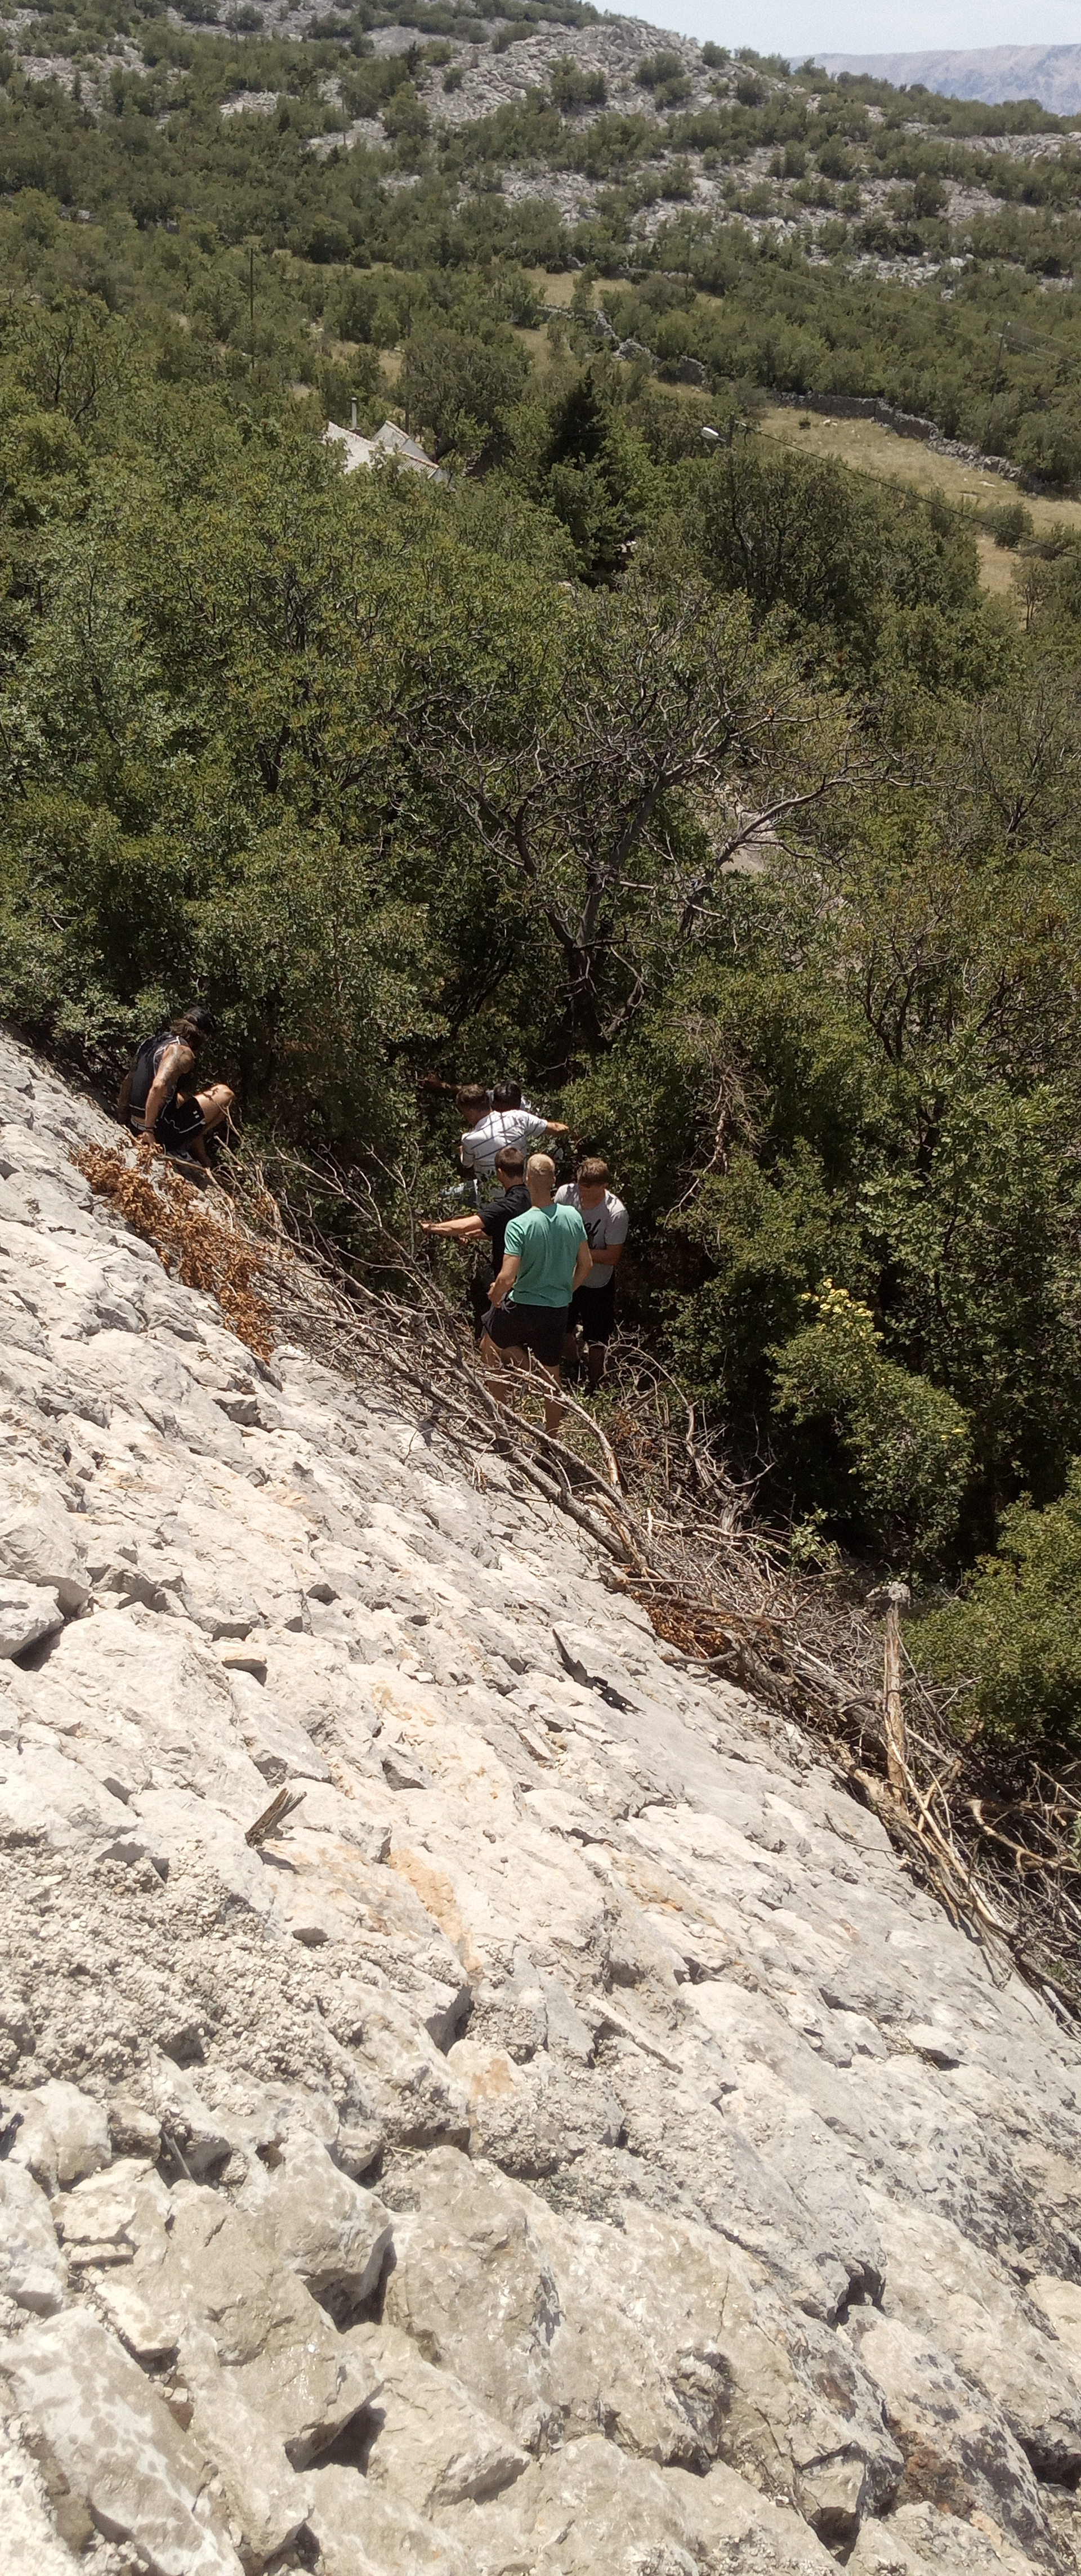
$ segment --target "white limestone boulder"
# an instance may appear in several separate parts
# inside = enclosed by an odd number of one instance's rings
[[[209,2470],[198,2448],[176,2423],[161,2395],[103,2326],[78,2308],[35,2325],[0,2349],[0,2367],[8,2374],[20,2412],[29,2418],[60,2485],[85,2504],[92,2524],[104,2536],[134,2543],[153,2576],[241,2576],[240,2562],[225,2530],[211,2518],[204,2492]]]
[[[0,1578],[0,1658],[14,1657],[26,1652],[63,1627],[63,1616],[57,1590],[5,1572]]]
[[[48,2199],[26,2169],[9,2159],[0,2164],[0,2291],[21,2308],[42,2317],[53,2315],[64,2306],[67,2285],[67,2265],[60,2250]]]
[[[65,1615],[80,1609],[89,1598],[90,1590],[84,1551],[79,1542],[77,1516],[41,1506],[26,1509],[17,1498],[0,1492],[0,1579],[47,1587],[55,1592]]]
[[[294,2468],[302,2469],[342,2433],[374,2393],[380,2376],[370,2353],[336,2331],[296,2274],[277,2260],[260,2226],[214,2190],[180,2181],[171,2194],[171,2225],[163,2240],[135,2260],[130,2279],[147,2325],[152,2321],[162,2349],[169,2349],[193,2326],[209,2331],[217,2358],[244,2404],[257,2413]]]
[[[319,2139],[300,2130],[287,2137],[282,2161],[271,2170],[256,2161],[240,2202],[273,2246],[274,2259],[297,2273],[318,2300],[354,2309],[375,2291],[394,2238],[391,2216],[373,2191],[364,2190],[335,2164]]]
[[[373,2431],[365,2462],[368,2481],[424,2515],[471,2498],[489,2498],[513,2483],[528,2466],[528,2456],[503,2426],[484,2409],[453,2374],[423,2362],[410,2339],[389,2326],[381,2329],[356,2328],[350,2340],[359,2340],[381,2383],[372,2411]]]
[[[36,2140],[33,2150],[38,2157],[44,2156],[59,2185],[67,2189],[110,2165],[112,2150],[106,2113],[102,2105],[75,2085],[61,2079],[51,2079],[33,2089],[25,2101],[28,2132],[27,2145]],[[51,2141],[51,2152],[32,2116],[35,2105]],[[19,2157],[21,2133],[16,2138],[12,2154]],[[13,2096],[21,2108],[24,2100]]]

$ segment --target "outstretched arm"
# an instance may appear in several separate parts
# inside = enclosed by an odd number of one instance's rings
[[[472,1213],[464,1216],[441,1221],[420,1220],[420,1230],[431,1235],[466,1241],[483,1237],[486,1230],[479,1215]]]

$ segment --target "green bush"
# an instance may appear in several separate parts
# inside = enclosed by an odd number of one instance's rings
[[[913,1654],[933,1678],[966,1686],[961,1711],[978,1718],[987,1734],[1000,1740],[1043,1749],[1050,1758],[1077,1753],[1081,1743],[1081,1460],[1074,1461],[1062,1499],[1039,1510],[1023,1499],[1004,1514],[996,1553],[982,1557],[961,1598],[914,1624],[908,1633]]]
[[[524,352],[509,330],[494,334],[489,342],[456,330],[421,326],[411,333],[405,344],[400,390],[412,424],[431,433],[437,457],[454,452],[464,461],[493,460],[502,448],[508,416],[524,390],[529,365]]]
[[[1031,513],[1019,499],[993,506],[982,513],[983,523],[993,537],[996,547],[1006,550],[1013,550],[1032,534],[1033,523]]]
[[[635,75],[638,84],[653,93],[657,106],[667,108],[679,105],[691,94],[692,82],[685,73],[679,57],[668,50],[662,50],[651,56],[645,57],[639,62]]]
[[[885,1358],[868,1308],[828,1281],[814,1303],[816,1318],[775,1351],[777,1410],[795,1426],[828,1431],[841,1448],[850,1482],[852,1518],[888,1558],[910,1565],[938,1557],[954,1536],[972,1463],[967,1416],[948,1394]]]
[[[553,104],[563,113],[573,113],[587,106],[605,106],[607,99],[607,83],[603,72],[586,70],[575,63],[572,58],[562,58],[553,65],[549,83]]]

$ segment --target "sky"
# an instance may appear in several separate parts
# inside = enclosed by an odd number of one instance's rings
[[[1038,15],[1020,7],[1019,0],[879,0],[872,12],[863,0],[625,0],[620,14],[635,14],[652,23],[733,48],[747,44],[762,54],[776,52],[800,59],[838,52],[860,53],[1081,42],[1081,15],[1076,0],[1039,0]]]

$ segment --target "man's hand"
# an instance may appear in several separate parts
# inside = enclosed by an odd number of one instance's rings
[[[572,1294],[586,1281],[593,1266],[593,1257],[587,1241],[583,1240],[579,1245],[572,1280]]]
[[[491,1307],[497,1307],[501,1305],[517,1277],[520,1264],[520,1257],[506,1254],[500,1271],[493,1281],[489,1294]]]
[[[420,1220],[420,1230],[428,1234],[442,1236],[463,1241],[479,1239],[486,1234],[479,1214],[471,1213],[465,1216],[441,1221]]]

